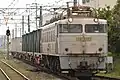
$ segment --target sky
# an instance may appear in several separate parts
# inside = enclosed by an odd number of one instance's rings
[[[65,5],[66,3],[64,2],[70,1],[74,1],[72,0],[2,0],[2,2],[0,4],[0,8],[18,8],[21,7],[19,8],[24,7],[25,8],[30,6],[32,3],[36,3],[36,2],[40,5],[44,5],[42,6],[49,5],[55,5],[53,6]],[[14,21],[8,20],[8,23],[11,22],[12,23],[16,23],[17,24],[7,24],[8,25],[3,24],[5,23],[5,20],[0,20],[0,35],[5,35],[6,33],[6,31],[9,25],[10,30],[15,29],[15,26],[17,25],[18,29],[17,33],[18,37],[20,33],[20,29],[19,29],[22,25],[23,24],[19,24],[18,25],[16,21]],[[9,10],[5,11],[5,14],[4,14],[0,11],[0,13],[2,13],[0,16],[0,19],[5,19],[3,18],[8,16],[6,16],[7,14],[7,12],[15,12],[10,10],[8,11]],[[35,29],[34,24],[33,26],[32,24],[31,29]],[[20,13],[24,11],[16,11],[16,13]],[[17,18],[13,16],[11,17],[8,18]],[[79,1],[80,4],[81,2],[81,0],[77,0]],[[19,18],[22,18],[22,16],[19,16]],[[25,30],[27,30],[27,27],[25,27]],[[33,19],[35,22],[34,16]],[[26,12],[25,14],[27,14]],[[0,9],[1,10],[3,9]]]

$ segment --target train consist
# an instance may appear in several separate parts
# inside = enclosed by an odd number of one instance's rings
[[[55,72],[65,73],[69,74],[73,76],[80,76],[84,74],[96,72],[99,70],[106,70],[106,63],[108,48],[107,21],[103,19],[94,18],[94,12],[92,12],[91,8],[86,6],[79,6],[81,7],[75,6],[68,9],[64,9],[60,15],[56,15],[47,23],[44,26],[37,30],[23,35],[22,38],[22,51],[19,51],[11,50],[11,52],[13,56],[30,62],[38,65],[49,69]]]

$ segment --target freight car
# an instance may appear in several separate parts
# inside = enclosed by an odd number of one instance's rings
[[[21,52],[22,50],[22,38],[20,37],[16,37],[12,39],[11,38],[10,51],[11,51],[18,52],[16,51]]]
[[[106,63],[108,48],[107,21],[103,19],[94,18],[92,15],[92,11],[91,11],[90,7],[72,7],[72,9],[67,10],[67,16],[66,14],[65,14],[61,16],[60,14],[57,18],[56,16],[50,20],[50,23],[45,24],[41,29],[31,32],[22,36],[22,53],[17,52],[12,52],[13,55],[18,54],[17,57],[21,58],[30,62],[38,63],[40,67],[41,66],[47,68],[55,72],[65,73],[69,74],[73,76],[77,76],[77,77],[85,75],[93,75],[90,73],[96,72],[99,70],[106,70]],[[64,13],[66,11],[65,9]],[[70,16],[68,16],[69,13]]]
[[[41,48],[40,47],[41,33],[41,29],[38,29],[38,30],[28,33],[24,35],[22,35],[22,51],[31,52],[35,52],[40,53],[41,49],[40,51]]]

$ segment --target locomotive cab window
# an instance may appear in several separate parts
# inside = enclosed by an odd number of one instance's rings
[[[61,24],[59,25],[60,33],[82,33],[82,25],[80,24]]]
[[[85,27],[85,32],[88,33],[106,33],[107,32],[107,28],[106,24],[86,24]]]

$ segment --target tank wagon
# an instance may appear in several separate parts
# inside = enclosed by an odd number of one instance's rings
[[[62,13],[62,15],[56,16],[50,20],[50,22],[45,24],[41,29],[40,29],[24,35],[22,37],[22,53],[18,53],[20,54],[16,56],[25,60],[30,61],[28,62],[34,61],[34,63],[38,63],[39,65],[40,66],[45,67],[55,72],[58,72],[70,74],[73,76],[82,76],[87,73],[91,73],[96,72],[99,70],[106,70],[106,61],[108,49],[108,45],[107,25],[107,21],[103,19],[95,18],[92,16],[93,12],[92,12],[90,7],[84,6],[85,7],[80,7],[76,6],[78,7],[73,7],[70,9],[64,9],[64,10]],[[11,53],[14,55],[17,53],[13,52]],[[66,13],[64,12],[66,11],[67,11]],[[63,12],[65,13],[65,14],[63,14]]]

